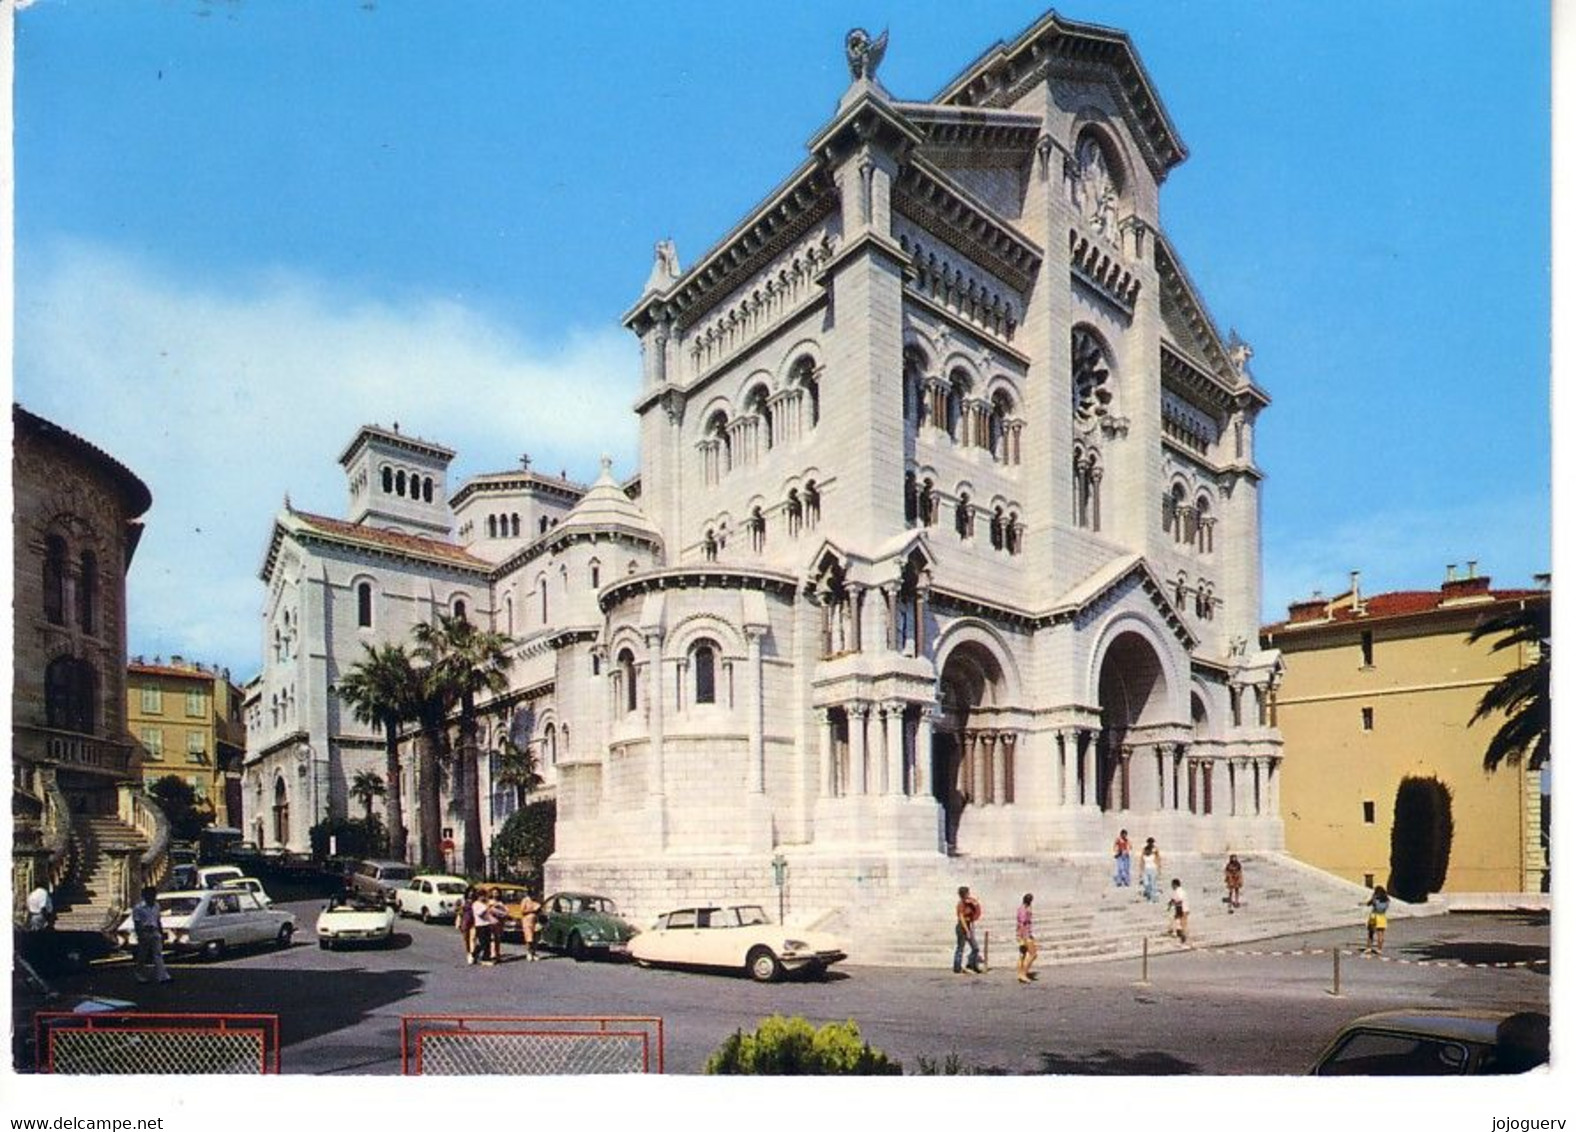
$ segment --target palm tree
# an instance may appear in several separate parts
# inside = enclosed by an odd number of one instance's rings
[[[509,639],[502,634],[478,628],[462,617],[439,614],[436,623],[419,623],[414,630],[417,657],[427,665],[440,698],[459,707],[459,765],[464,811],[464,869],[471,874],[480,874],[485,868],[479,785],[476,699],[481,693],[501,694],[508,687],[507,671],[513,662]]]
[[[1530,770],[1542,769],[1550,756],[1550,723],[1551,603],[1547,600],[1526,600],[1485,620],[1470,633],[1469,642],[1504,633],[1492,647],[1493,652],[1512,647],[1530,649],[1535,659],[1504,675],[1483,696],[1468,726],[1501,712],[1505,717],[1486,748],[1483,765],[1486,771],[1495,771],[1503,763],[1518,765],[1524,761]]]
[[[515,789],[518,803],[524,804],[525,797],[542,785],[544,780],[537,770],[536,756],[527,748],[518,745],[510,738],[504,737],[499,752],[499,768],[494,778],[495,785]]]
[[[415,668],[415,691],[414,708],[419,730],[416,740],[418,808],[418,822],[421,837],[420,860],[425,869],[441,872],[445,867],[441,835],[440,769],[449,762],[450,746],[448,731],[448,717],[454,699],[438,668],[429,663]]]
[[[409,655],[402,646],[390,644],[379,647],[363,646],[367,655],[342,678],[338,686],[339,695],[361,723],[383,729],[386,754],[385,776],[391,856],[399,860],[407,860],[407,832],[404,821],[399,752],[399,725],[416,716],[418,680]]]
[[[365,811],[365,820],[369,826],[372,819],[372,799],[386,795],[386,790],[383,778],[374,771],[362,770],[355,775],[349,791],[350,796],[363,804]]]

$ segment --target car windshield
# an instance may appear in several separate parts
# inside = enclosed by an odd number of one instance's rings
[[[176,916],[189,916],[196,911],[200,903],[200,898],[189,896],[181,896],[179,897],[161,897],[158,902],[161,910],[161,914]]]
[[[390,867],[382,870],[381,879],[385,881],[410,881],[414,874],[410,868],[404,867]]]
[[[361,912],[382,911],[385,907],[378,901],[358,895],[336,897],[329,903],[328,912],[344,912],[348,913]]]
[[[769,924],[770,922],[763,909],[759,906],[739,906],[733,909],[737,914],[739,926],[752,926]]]
[[[436,887],[438,892],[442,894],[451,895],[463,895],[466,886],[462,883],[456,882],[441,882]]]
[[[499,887],[497,890],[499,899],[506,903],[520,903],[525,897],[525,890],[517,888]]]

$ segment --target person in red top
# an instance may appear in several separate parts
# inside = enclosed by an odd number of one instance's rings
[[[955,931],[956,943],[953,964],[954,973],[982,974],[982,961],[975,934],[975,925],[982,915],[982,904],[970,894],[967,885],[958,888],[958,902],[955,908]],[[970,954],[967,966],[962,963],[965,946],[969,949]]]
[[[1017,926],[1016,931],[1019,950],[1018,971],[1018,982],[1029,983],[1038,976],[1030,970],[1037,957],[1037,944],[1033,932],[1032,893],[1026,893],[1016,915]]]
[[[1114,883],[1115,887],[1131,887],[1131,846],[1126,829],[1122,829],[1114,842],[1114,856],[1115,862]]]

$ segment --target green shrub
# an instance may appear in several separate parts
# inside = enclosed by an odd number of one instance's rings
[[[512,814],[493,838],[491,849],[492,870],[495,877],[519,883],[540,894],[544,879],[544,865],[555,849],[556,803],[553,799],[533,801]]]
[[[900,1075],[903,1067],[863,1041],[855,1021],[829,1023],[817,1029],[804,1018],[775,1015],[764,1020],[752,1035],[737,1030],[708,1059],[704,1072],[713,1075]]]

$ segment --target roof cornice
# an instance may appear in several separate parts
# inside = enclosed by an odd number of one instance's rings
[[[446,463],[456,455],[454,451],[438,444],[373,425],[363,425],[340,456],[339,463],[343,466],[348,465],[361,448],[374,438],[391,446],[413,453],[438,459]]]
[[[954,247],[1022,293],[1031,288],[1045,254],[1040,246],[973,196],[940,168],[916,153],[900,170],[893,191],[893,208],[942,241]]]

